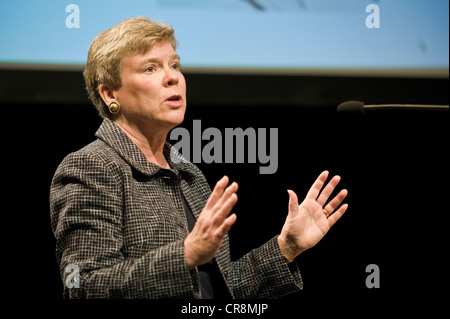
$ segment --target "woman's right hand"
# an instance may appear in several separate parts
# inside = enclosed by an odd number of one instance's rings
[[[235,182],[228,186],[229,178],[225,176],[217,182],[191,233],[186,238],[184,243],[187,265],[189,270],[208,262],[216,256],[223,239],[237,219],[235,214],[230,214],[232,209],[237,201],[237,196],[238,184]]]

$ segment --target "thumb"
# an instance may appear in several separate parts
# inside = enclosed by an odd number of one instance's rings
[[[287,190],[289,195],[289,203],[288,207],[289,209],[289,213],[297,213],[298,211],[299,204],[298,203],[298,198],[295,192],[291,190]]]

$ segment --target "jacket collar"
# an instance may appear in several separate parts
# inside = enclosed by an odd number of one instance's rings
[[[113,149],[127,162],[134,168],[142,174],[150,176],[154,175],[164,169],[154,163],[150,163],[142,152],[114,122],[108,119],[104,119],[103,122],[95,134],[95,136],[102,140]],[[163,152],[172,169],[177,176],[180,173],[186,173],[194,177],[196,174],[192,163],[188,162],[171,144],[166,141],[164,147]]]

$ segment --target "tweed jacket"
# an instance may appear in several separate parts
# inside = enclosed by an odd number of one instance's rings
[[[105,119],[96,133],[98,139],[76,152],[69,154],[58,167],[53,178],[50,191],[51,226],[56,240],[56,256],[64,286],[63,297],[68,298],[201,298],[198,269],[187,270],[183,241],[189,232],[181,195],[184,196],[194,215],[197,219],[212,191],[200,170],[193,164],[186,161],[178,151],[166,142],[163,152],[173,169],[167,170],[149,162],[139,149],[114,122]],[[275,237],[260,247],[253,250],[236,261],[230,261],[229,239],[227,234],[216,257],[217,264],[232,298],[276,298],[302,289],[302,280],[296,262],[287,265],[281,254]],[[79,287],[65,284],[74,264],[79,271]]]

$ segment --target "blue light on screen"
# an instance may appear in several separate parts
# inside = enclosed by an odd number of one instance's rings
[[[135,16],[144,16],[174,26],[179,44],[178,51],[184,68],[199,70],[251,69],[295,71],[309,69],[326,70],[341,69],[354,70],[401,69],[405,70],[435,69],[448,76],[449,58],[449,0],[382,0],[376,1],[354,0],[134,0],[123,1],[87,0],[8,1],[1,0],[0,5],[0,68],[43,66],[47,68],[53,66],[83,68],[90,43],[97,34],[123,20]],[[379,27],[369,28],[365,22],[370,13],[365,11],[369,4],[376,4],[379,9]],[[79,27],[68,27],[65,20],[72,12],[65,12],[69,4],[75,4],[79,10]]]

